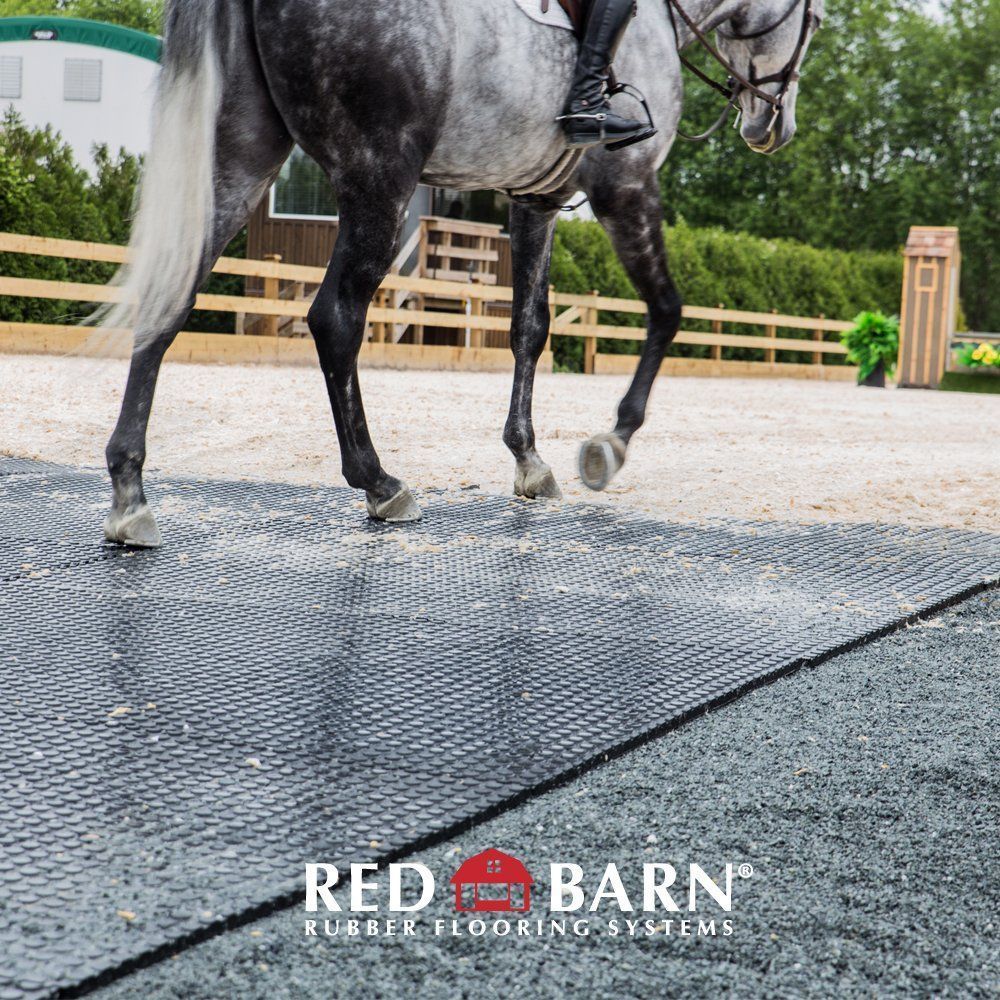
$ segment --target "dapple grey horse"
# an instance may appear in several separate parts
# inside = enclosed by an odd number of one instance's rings
[[[135,327],[134,351],[121,413],[106,453],[115,495],[104,529],[108,540],[131,545],[158,546],[161,536],[142,489],[147,427],[160,364],[217,258],[263,197],[296,143],[326,171],[340,206],[340,233],[333,256],[308,318],[327,385],[348,484],[365,491],[370,517],[389,522],[415,521],[421,514],[407,487],[383,468],[368,431],[357,371],[368,306],[396,255],[407,205],[418,183],[461,189],[499,189],[513,193],[509,224],[515,273],[511,343],[516,362],[512,399],[503,439],[516,459],[515,492],[529,498],[560,496],[554,476],[537,452],[531,416],[535,369],[549,332],[548,277],[554,227],[560,207],[578,190],[584,190],[648,309],[648,334],[633,382],[621,403],[615,429],[582,445],[580,468],[586,484],[602,489],[623,464],[630,441],[643,422],[651,386],[681,319],[681,299],[668,271],[657,173],[676,136],[683,96],[679,51],[693,40],[690,24],[716,33],[718,48],[732,70],[757,81],[790,70],[779,112],[749,90],[740,95],[743,139],[759,151],[774,152],[794,135],[798,66],[822,13],[821,0],[643,0],[616,60],[617,75],[645,93],[660,133],[652,140],[617,153],[598,148],[571,156],[556,120],[563,107],[577,50],[572,33],[535,22],[511,0],[281,0],[168,0],[163,69],[128,266],[120,278],[122,302],[104,322]],[[807,3],[808,25],[787,13]]]

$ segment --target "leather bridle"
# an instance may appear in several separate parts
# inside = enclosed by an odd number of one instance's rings
[[[769,136],[773,133],[791,87],[800,79],[800,65],[811,29],[817,20],[814,11],[814,0],[793,0],[785,12],[775,21],[762,29],[744,34],[727,33],[717,28],[716,33],[729,40],[749,41],[765,37],[784,25],[801,5],[803,9],[802,25],[795,50],[783,69],[764,78],[755,78],[752,69],[749,76],[742,75],[732,63],[723,56],[708,37],[707,31],[703,30],[686,11],[678,0],[665,0],[675,35],[679,38],[675,12],[692,32],[698,43],[726,70],[728,77],[726,84],[721,84],[698,67],[681,52],[680,59],[683,65],[703,81],[726,97],[727,103],[720,117],[712,127],[703,133],[694,136],[678,131],[679,137],[694,142],[705,140],[715,134],[727,120],[731,108],[735,107],[743,93],[749,93],[772,107],[773,112],[767,132]],[[774,83],[782,84],[776,96],[768,93],[761,87]]]

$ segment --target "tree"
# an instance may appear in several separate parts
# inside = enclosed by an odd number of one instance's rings
[[[931,17],[917,0],[844,0],[827,6],[827,20],[806,61],[799,98],[799,134],[788,148],[769,160],[749,153],[732,130],[697,148],[681,142],[661,172],[663,195],[669,219],[682,216],[694,226],[718,225],[767,237],[792,237],[820,247],[847,249],[898,249],[912,224],[960,225],[965,253],[964,305],[972,326],[1000,329],[1000,305],[990,293],[998,280],[997,246],[1000,241],[1000,116],[995,95],[1000,91],[1000,0],[946,0],[940,20]],[[697,124],[718,114],[717,96],[692,78],[686,84],[687,119]]]
[[[28,128],[12,109],[0,121],[0,231],[98,241],[106,240],[108,231],[100,211],[92,199],[89,176],[75,161],[72,151],[51,128],[35,129]],[[13,276],[85,281],[107,280],[111,271],[106,265],[9,254],[4,257],[4,273]],[[7,297],[0,308],[0,319],[17,321],[60,322],[66,317],[74,320],[85,313],[69,303]]]
[[[137,182],[141,171],[141,159],[121,150],[113,156],[106,146],[97,146],[94,153],[95,170],[93,176],[76,163],[73,151],[51,127],[32,129],[11,109],[0,120],[0,231],[98,242],[127,243]],[[115,271],[113,264],[6,253],[3,262],[4,275],[96,283],[107,282]],[[93,308],[85,304],[12,297],[0,298],[0,320],[48,323],[72,323],[86,316]],[[196,313],[185,328],[211,332],[232,331],[232,316],[216,313]],[[243,295],[243,280],[237,276],[213,275],[204,289],[212,294]],[[245,257],[246,233],[244,229],[226,250],[228,256]]]
[[[160,34],[163,14],[163,0],[0,0],[0,17],[27,15],[37,16],[42,15],[68,16],[112,23],[153,34]]]

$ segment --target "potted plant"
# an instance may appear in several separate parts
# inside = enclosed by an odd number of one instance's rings
[[[848,351],[848,361],[858,366],[858,385],[884,387],[886,378],[894,373],[899,351],[899,320],[895,317],[888,317],[881,312],[862,312],[856,317],[854,327],[842,334],[841,341]]]

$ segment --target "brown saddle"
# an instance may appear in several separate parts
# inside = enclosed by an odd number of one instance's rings
[[[582,37],[589,5],[589,0],[557,0],[561,7],[565,10],[573,25],[577,37]],[[547,13],[551,5],[551,0],[541,0],[541,9],[543,13]]]

